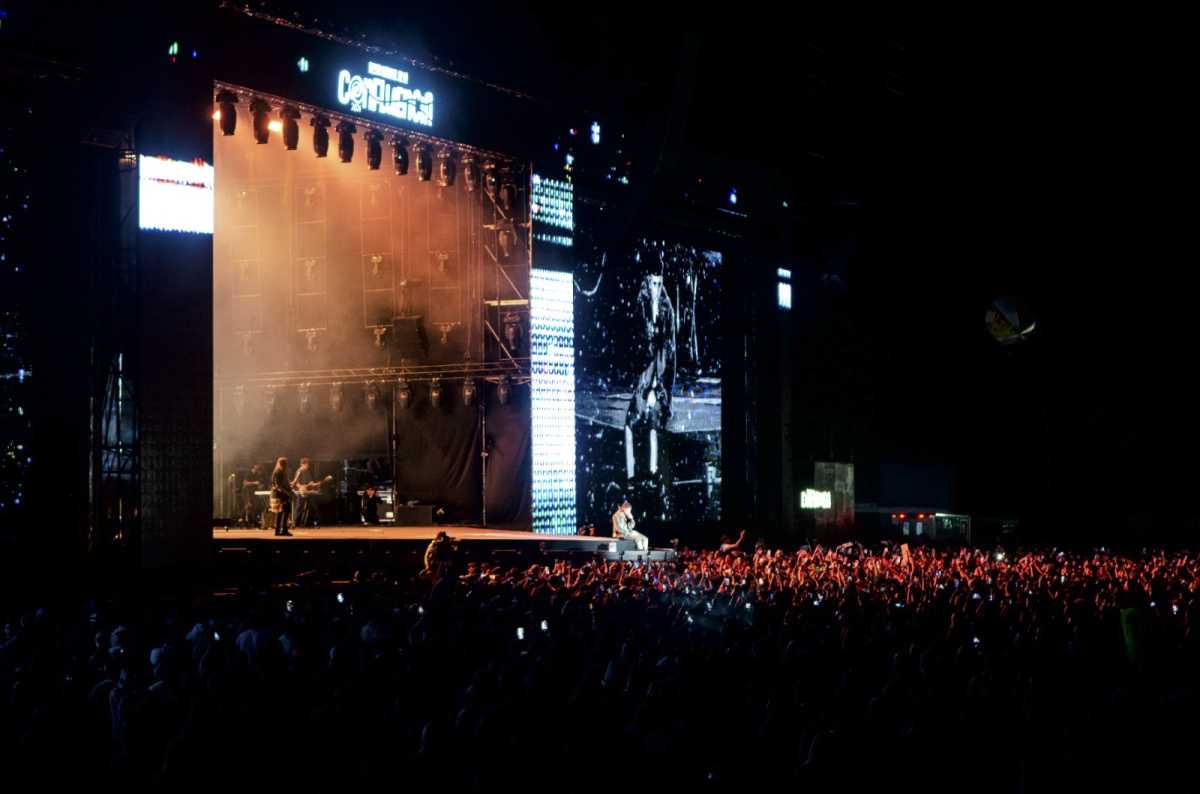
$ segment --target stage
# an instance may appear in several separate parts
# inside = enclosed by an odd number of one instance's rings
[[[291,530],[291,537],[274,535],[272,530],[214,527],[213,540],[291,542],[303,540],[332,541],[430,541],[443,530],[457,541],[544,543],[556,546],[599,551],[607,551],[610,544],[616,542],[611,537],[541,534],[530,531],[497,529],[480,527],[439,525],[423,526],[377,526],[348,525],[316,528],[296,528]]]
[[[344,525],[316,528],[291,529],[291,536],[275,536],[272,530],[214,527],[212,536],[218,555],[299,551],[304,554],[350,548],[375,553],[421,554],[438,532],[445,531],[469,558],[483,558],[497,553],[527,557],[574,555],[600,555],[607,559],[674,559],[674,549],[653,549],[647,552],[637,553],[632,541],[618,541],[611,537],[545,534],[530,531],[459,525],[402,526],[378,526]]]

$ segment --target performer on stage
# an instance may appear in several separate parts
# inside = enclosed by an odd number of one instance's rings
[[[278,457],[271,478],[272,485],[271,490],[272,505],[271,509],[276,512],[275,519],[275,536],[290,536],[291,534],[288,530],[288,520],[291,514],[293,492],[291,482],[287,476],[287,459],[283,457]]]
[[[648,551],[648,537],[634,530],[636,523],[632,515],[632,507],[630,501],[624,500],[612,516],[612,526],[614,538],[633,540],[636,544],[637,551]]]
[[[247,474],[243,479],[242,486],[243,505],[244,509],[243,515],[246,526],[256,528],[260,526],[262,509],[255,492],[263,489],[263,478],[261,468],[258,463],[254,463]]]
[[[312,484],[314,480],[310,458],[305,456],[300,458],[300,465],[291,484],[293,490],[297,493],[298,501],[295,526],[300,527],[316,526],[316,513],[313,501],[316,489]]]
[[[376,525],[380,524],[379,507],[382,501],[378,495],[374,485],[368,485],[361,500],[361,513],[363,524]]]

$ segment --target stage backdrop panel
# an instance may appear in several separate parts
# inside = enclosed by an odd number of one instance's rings
[[[237,130],[226,137],[214,123],[215,215],[213,246],[214,478],[222,484],[250,465],[286,454],[293,468],[301,454],[332,464],[385,460],[371,478],[390,481],[393,462],[398,499],[439,504],[463,521],[480,519],[483,411],[490,411],[488,435],[518,439],[507,466],[525,467],[524,473],[496,473],[488,501],[506,521],[528,514],[528,495],[511,491],[519,481],[528,492],[528,413],[482,403],[489,393],[483,386],[511,367],[511,388],[528,391],[528,350],[520,349],[526,338],[529,256],[510,230],[502,253],[499,237],[526,217],[527,188],[512,163],[496,159],[499,186],[477,177],[470,191],[463,171],[469,155],[481,170],[491,156],[465,152],[446,142],[408,141],[409,173],[400,176],[394,167],[390,131],[380,143],[380,168],[370,169],[368,126],[358,123],[349,137],[353,152],[349,162],[342,162],[337,118],[329,129],[328,155],[319,158],[314,149],[314,112],[306,108],[300,118],[297,150],[286,150],[278,126],[263,145],[255,141],[250,97],[242,95],[236,106]],[[509,227],[496,223],[505,176],[516,186]],[[452,158],[457,175],[448,185],[439,179],[441,156]],[[461,390],[468,375],[477,382],[480,397],[466,406]],[[445,396],[436,407],[429,398],[431,379],[440,374]],[[420,147],[428,144],[432,178],[420,180]],[[396,395],[408,372],[412,401],[402,407]],[[274,99],[268,117],[279,126],[283,103]],[[221,512],[221,491],[216,490],[214,507]],[[506,428],[509,421],[524,422],[523,428]]]

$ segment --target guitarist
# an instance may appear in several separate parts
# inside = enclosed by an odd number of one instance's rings
[[[315,524],[316,515],[313,503],[313,497],[319,487],[319,482],[314,483],[314,475],[312,469],[310,457],[301,457],[299,466],[291,484],[292,488],[298,495],[298,508],[295,523],[297,527],[307,527]]]

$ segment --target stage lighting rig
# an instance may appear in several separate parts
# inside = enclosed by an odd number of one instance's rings
[[[407,175],[409,168],[409,143],[407,137],[397,134],[392,136],[393,158],[395,173],[400,176]]]
[[[341,413],[344,406],[344,388],[342,382],[333,382],[330,388],[330,404],[331,410],[335,413]]]
[[[500,405],[507,405],[510,397],[510,379],[506,376],[502,376],[497,385],[497,395]]]
[[[476,385],[474,380],[469,378],[464,380],[462,392],[463,400],[465,406],[469,406],[473,405],[476,395]]]
[[[382,145],[383,135],[377,130],[372,129],[365,133],[365,137],[367,148],[367,162],[369,170],[379,170],[382,159]]]
[[[442,395],[442,386],[439,380],[436,379],[432,381],[430,388],[430,398],[431,404],[435,407],[439,406]]]
[[[263,145],[269,142],[270,131],[269,127],[271,106],[266,101],[255,97],[250,104],[250,110],[252,117],[253,136],[258,144]]]
[[[439,169],[438,186],[445,188],[453,186],[456,173],[456,165],[453,157],[453,153],[448,149],[443,149],[438,152]]]
[[[310,120],[310,124],[313,128],[313,145],[315,154],[319,158],[323,158],[327,156],[329,145],[329,133],[328,129],[331,123],[328,117],[323,115],[318,114],[313,116]]]
[[[223,135],[230,136],[235,134],[237,120],[236,105],[239,101],[236,94],[227,90],[221,90],[216,97],[216,101],[218,108],[214,115],[218,122]]]
[[[373,410],[378,406],[380,394],[378,383],[375,381],[368,381],[365,386],[365,396],[368,409]]]
[[[423,182],[430,181],[432,174],[433,160],[432,149],[426,144],[419,144],[417,150],[418,179]]]
[[[300,111],[293,106],[284,106],[280,112],[283,127],[282,130],[282,138],[286,149],[290,151],[298,149],[299,129],[298,121],[301,116]]]
[[[351,163],[354,152],[354,135],[357,130],[356,126],[351,122],[343,120],[335,128],[338,134],[338,154],[339,158],[342,163]]]
[[[406,409],[410,407],[412,400],[411,386],[402,378],[397,381],[397,399],[400,409]]]

